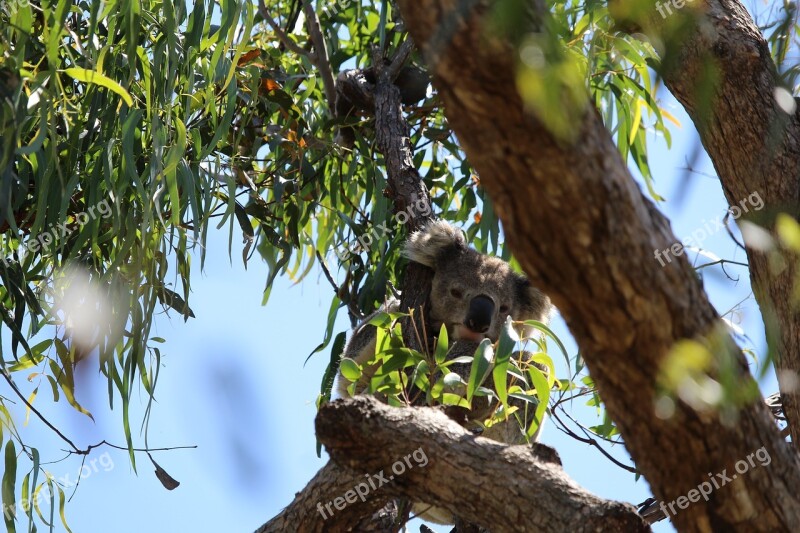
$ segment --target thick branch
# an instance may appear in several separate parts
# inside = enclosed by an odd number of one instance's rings
[[[384,66],[380,57],[376,58],[373,65],[377,73],[377,81],[374,92],[377,147],[384,157],[388,181],[388,188],[385,194],[393,200],[396,213],[405,212],[412,215],[407,224],[409,233],[421,227],[433,217],[430,194],[413,162],[413,156],[408,124],[403,113],[400,91],[392,82],[391,69]],[[413,263],[407,269],[402,292],[401,310],[416,310],[418,316],[427,301],[433,275],[429,268]],[[415,320],[416,327],[412,328],[409,320],[404,322],[404,339],[408,347],[425,351],[427,342],[423,320]],[[412,334],[412,329],[417,331],[419,335]]]
[[[360,396],[354,399],[333,402],[321,409],[316,421],[317,434],[331,456],[331,461],[279,516],[261,528],[258,532],[279,531],[284,524],[296,531],[340,531],[342,526],[355,523],[354,516],[376,510],[390,497],[400,497],[444,507],[464,518],[500,533],[514,531],[650,531],[631,505],[601,499],[585,491],[568,478],[558,463],[539,458],[528,446],[507,446],[471,434],[435,408],[391,408],[368,396]],[[369,491],[365,503],[358,499],[324,521],[317,508],[317,502],[328,503],[361,483],[360,491]],[[376,491],[369,487],[368,479],[374,480]]]
[[[533,281],[549,295],[560,310],[575,337],[610,414],[622,433],[628,450],[660,500],[671,503],[709,479],[707,473],[733,472],[733,465],[762,447],[772,460],[769,466],[752,468],[727,485],[719,488],[708,502],[694,503],[671,518],[684,531],[763,531],[792,530],[800,527],[800,505],[794,496],[800,492],[800,462],[781,437],[765,404],[755,399],[737,411],[737,424],[723,423],[718,412],[698,412],[678,400],[671,418],[654,417],[658,370],[670,348],[678,339],[703,337],[717,328],[718,318],[684,256],[661,267],[653,257],[653,250],[663,250],[676,241],[665,218],[642,196],[595,110],[590,108],[576,125],[576,143],[559,142],[526,109],[515,87],[516,50],[484,28],[486,7],[464,9],[457,0],[399,0],[403,18],[432,70],[449,122],[494,202],[511,249]],[[754,386],[741,356],[736,359],[742,387]],[[443,27],[454,29],[447,40],[440,38]]]
[[[344,497],[345,493],[364,480],[361,470],[353,471],[330,462],[321,469],[301,492],[297,494],[293,502],[271,520],[259,528],[255,533],[282,533],[286,531],[300,531],[312,533],[347,531],[363,517],[370,516],[381,508],[389,499],[389,494],[377,493],[363,502],[359,499],[340,510],[333,506],[334,499]],[[326,504],[330,504],[331,513],[326,508]],[[321,511],[317,504],[321,504]]]
[[[374,65],[378,74],[374,95],[376,124],[376,139],[378,148],[384,156],[389,186],[387,194],[394,202],[395,212],[410,211],[415,216],[409,221],[410,231],[417,229],[432,218],[429,192],[413,162],[413,154],[409,133],[409,126],[403,114],[400,91],[391,81],[391,68],[387,68],[378,61]]]

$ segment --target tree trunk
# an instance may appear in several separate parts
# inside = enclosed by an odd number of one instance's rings
[[[698,412],[679,401],[671,418],[654,417],[658,370],[670,348],[681,338],[702,338],[718,329],[719,319],[684,256],[661,267],[652,254],[677,242],[666,220],[640,192],[595,110],[589,107],[579,124],[575,143],[557,141],[544,126],[527,112],[515,88],[515,52],[508,43],[484,30],[486,4],[469,9],[452,0],[398,0],[405,23],[425,55],[446,108],[448,119],[494,202],[511,249],[533,281],[551,297],[569,325],[610,414],[618,426],[633,459],[648,480],[656,496],[667,504],[674,501],[677,514],[671,518],[681,531],[759,531],[796,530],[800,525],[800,503],[794,498],[800,488],[799,464],[794,452],[781,437],[767,408],[758,398],[739,408],[735,425],[724,423],[717,412]],[[734,472],[734,465],[762,447],[772,460],[769,466],[752,468],[714,491],[709,501],[684,505],[688,494],[715,473]],[[736,353],[742,387],[754,385],[741,355]]]
[[[789,91],[784,89],[786,111],[779,105],[776,90],[779,84],[767,44],[743,6],[735,1],[722,3],[710,1],[705,12],[679,41],[656,30],[668,45],[664,57],[666,85],[685,108],[697,127],[703,144],[713,162],[729,205],[741,209],[741,204],[754,194],[763,199],[765,206],[756,216],[759,223],[771,229],[777,212],[785,212],[797,218],[800,190],[800,122],[798,111]],[[789,423],[793,443],[800,443],[800,324],[796,307],[789,298],[796,288],[795,260],[787,256],[787,267],[776,274],[769,264],[766,254],[747,246],[753,290],[762,312],[775,360],[785,413]],[[704,72],[716,72],[715,91],[707,97],[708,91],[699,91],[697,85]]]

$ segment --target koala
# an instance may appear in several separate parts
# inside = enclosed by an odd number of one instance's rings
[[[509,315],[516,321],[532,320],[546,321],[550,314],[551,306],[549,299],[540,291],[532,286],[525,276],[514,272],[508,263],[499,258],[482,254],[468,247],[462,232],[447,222],[439,220],[431,222],[421,230],[412,234],[406,244],[404,255],[411,260],[434,269],[430,300],[429,319],[438,332],[440,325],[445,324],[449,338],[478,341],[487,338],[494,342],[498,340],[503,324]]]
[[[513,271],[510,265],[499,258],[482,254],[468,246],[463,233],[446,221],[436,220],[409,236],[402,254],[409,259],[433,269],[434,273],[428,305],[425,309],[426,318],[437,333],[444,324],[451,344],[447,359],[473,354],[482,340],[487,338],[494,342],[498,340],[507,317],[515,321],[535,320],[547,323],[552,308],[549,299],[539,290],[532,286],[526,277]],[[380,310],[366,318],[354,331],[343,353],[363,366],[375,355],[376,327],[368,324],[369,320],[380,311],[390,312],[399,310],[399,301],[390,299]],[[525,436],[517,420],[511,419],[492,426],[481,434],[488,438],[510,444],[525,443]],[[449,511],[415,503],[414,512],[422,513],[422,519],[444,524],[452,523],[453,518]],[[470,421],[488,418],[498,406],[476,396]],[[355,389],[357,393],[363,392],[376,368],[365,368]],[[348,397],[349,382],[340,372],[336,389],[341,397]],[[450,368],[468,380],[470,364],[455,364]],[[523,335],[530,335],[531,331],[517,331]]]
[[[531,285],[525,276],[514,272],[508,263],[498,258],[482,254],[468,247],[463,233],[446,221],[434,220],[408,238],[403,254],[406,258],[434,269],[427,318],[437,333],[443,323],[446,327],[449,339],[478,342],[485,338],[497,342],[505,319],[509,316],[515,321],[535,320],[547,322],[552,309],[549,299],[540,291]],[[375,326],[368,325],[369,320],[381,311],[390,312],[399,310],[399,301],[392,299],[362,322],[354,331],[344,351],[344,356],[364,365],[374,354],[376,334]],[[347,397],[348,381],[340,374],[337,389],[341,397]],[[369,375],[366,371],[361,385],[365,385]],[[518,331],[526,336],[531,331]],[[357,391],[364,389],[358,385]]]

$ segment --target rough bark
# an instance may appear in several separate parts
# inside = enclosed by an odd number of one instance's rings
[[[570,327],[609,412],[622,433],[628,450],[660,500],[671,503],[708,479],[708,473],[732,472],[734,464],[763,446],[772,460],[770,466],[752,469],[714,492],[709,502],[694,503],[671,518],[680,531],[788,531],[800,528],[800,504],[796,498],[800,485],[797,456],[782,439],[765,404],[757,399],[741,407],[735,424],[724,423],[715,412],[698,413],[680,401],[673,416],[665,420],[654,416],[658,368],[670,348],[679,339],[700,337],[712,332],[719,319],[684,256],[661,268],[652,253],[677,242],[666,220],[638,189],[595,110],[590,108],[580,121],[575,143],[559,142],[525,109],[515,87],[515,51],[497,36],[484,31],[486,2],[470,9],[454,0],[399,0],[404,20],[427,60],[450,123],[488,192],[504,225],[507,242],[532,280],[551,297]],[[743,383],[749,380],[744,360],[739,357]],[[442,38],[442,28],[450,28],[447,39]],[[730,151],[741,150],[740,140]]]
[[[604,500],[587,492],[567,477],[559,463],[548,459],[553,453],[534,453],[529,446],[508,446],[471,434],[435,408],[392,408],[368,396],[336,401],[322,407],[316,421],[317,434],[331,456],[331,461],[285,511],[258,531],[347,531],[360,517],[377,509],[390,497],[422,501],[446,508],[472,522],[491,529],[493,533],[540,531],[615,531],[624,532],[649,531],[649,527],[629,504]],[[369,476],[377,476],[386,482],[375,481],[377,490],[370,490],[365,503],[358,499],[324,521],[320,519],[317,502],[324,504],[344,494]],[[428,463],[415,459],[403,460],[421,448]]]
[[[353,108],[375,115],[375,132],[377,148],[384,158],[386,168],[388,188],[383,193],[393,201],[395,214],[405,211],[414,215],[406,224],[408,233],[417,229],[433,218],[429,192],[413,162],[413,155],[408,124],[403,113],[400,91],[393,81],[413,45],[408,40],[390,65],[385,65],[381,54],[376,54],[374,65],[367,69],[356,69],[344,71],[337,76],[337,101],[342,103],[342,110]],[[419,309],[424,307],[427,300],[433,273],[428,267],[412,264],[408,267],[402,289],[401,310],[416,309],[419,316]],[[416,337],[404,335],[407,344],[414,349],[423,348]],[[412,328],[406,328],[405,333],[409,334]]]
[[[363,518],[379,511],[389,500],[389,494],[378,493],[364,502],[358,500],[340,510],[331,505],[332,515],[325,509],[325,505],[332,502],[338,497],[343,497],[345,493],[363,480],[364,476],[361,470],[353,471],[329,462],[314,477],[301,492],[297,493],[295,499],[275,517],[257,529],[255,533],[282,533],[288,531],[316,532],[331,531],[348,531],[352,525],[356,524]],[[317,505],[322,505],[322,515]]]
[[[697,127],[701,140],[714,165],[730,206],[738,206],[752,194],[758,192],[766,205],[757,220],[771,229],[776,212],[784,211],[797,218],[800,189],[800,122],[796,109],[791,115],[778,106],[775,92],[779,84],[767,44],[743,5],[734,0],[703,2],[704,8],[695,14],[696,18],[679,40],[671,38],[662,25],[661,37],[667,45],[664,57],[666,85],[683,105]],[[794,444],[800,442],[800,325],[797,306],[792,304],[788,296],[794,292],[797,282],[793,259],[786,262],[789,267],[776,274],[770,267],[766,253],[747,247],[752,286],[773,343],[776,367],[784,408]],[[697,80],[703,78],[702,73],[714,70],[718,76],[713,94],[698,89]]]
[[[416,230],[433,218],[430,194],[414,164],[408,124],[403,113],[400,90],[393,83],[393,79],[409,52],[410,40],[391,65],[384,65],[380,56],[376,53],[373,67],[377,74],[374,96],[377,147],[384,157],[386,167],[388,187],[385,193],[394,203],[395,212],[407,211],[416,215],[407,222],[409,232]],[[429,339],[423,337],[423,333],[428,331],[424,324],[424,310],[429,296],[433,273],[428,267],[411,264],[406,270],[401,299],[401,311],[414,311],[414,327],[409,319],[403,322],[403,335],[406,345],[417,350],[427,351]]]

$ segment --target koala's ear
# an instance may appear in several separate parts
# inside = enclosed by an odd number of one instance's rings
[[[549,299],[545,294],[538,289],[532,286],[529,280],[525,276],[519,275],[516,281],[516,293],[517,301],[524,319],[530,319],[537,320],[544,323],[548,322],[553,309]]]
[[[404,256],[413,261],[432,268],[436,267],[437,262],[444,252],[452,250],[457,252],[467,249],[466,241],[462,232],[448,222],[441,220],[433,220],[421,229],[411,234],[408,238],[403,251]]]

